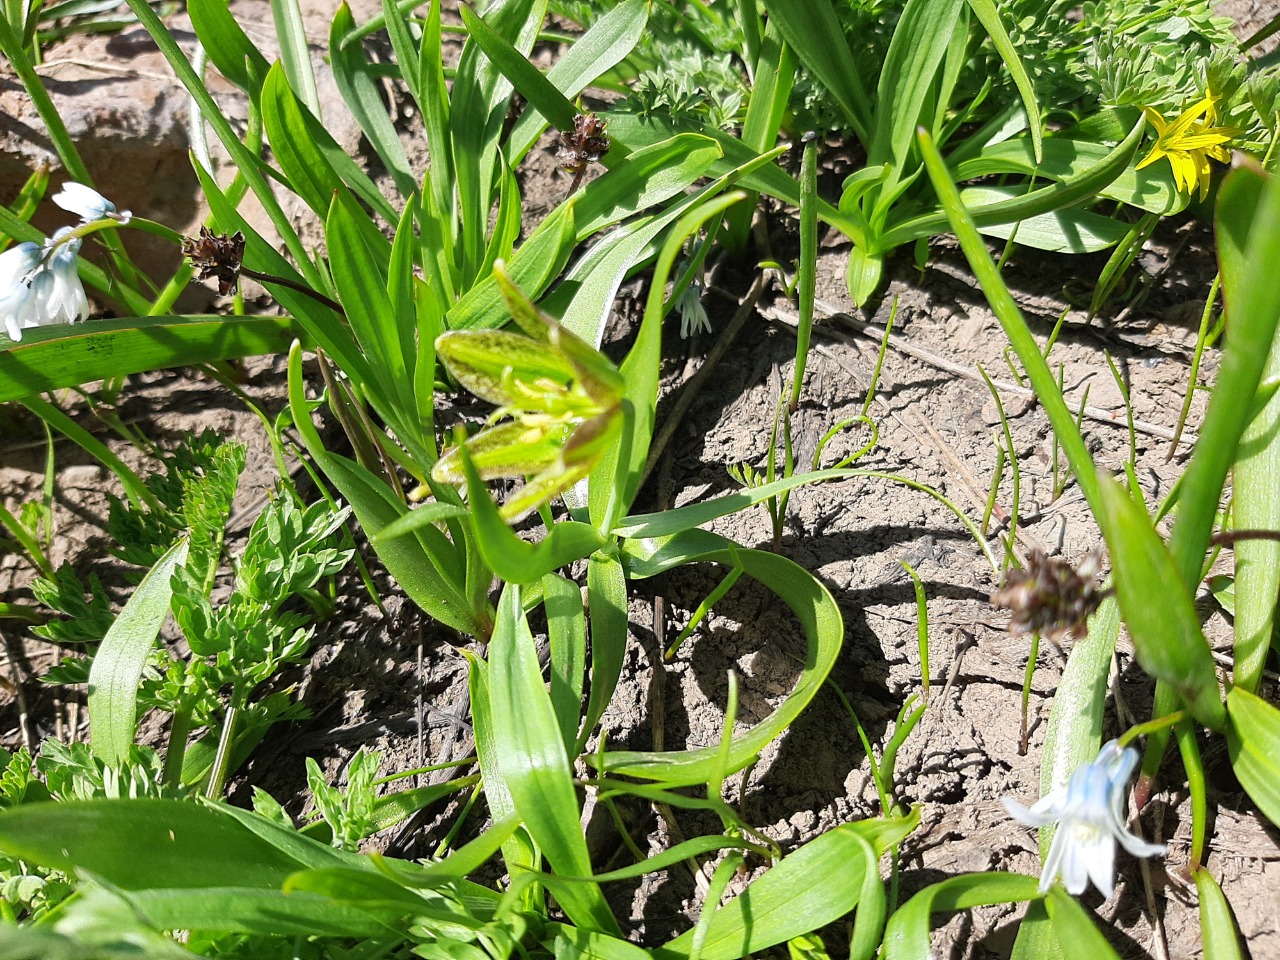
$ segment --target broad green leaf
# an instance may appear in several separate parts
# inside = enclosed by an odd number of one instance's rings
[[[1228,748],[1233,769],[1242,786],[1264,815],[1275,825],[1280,825],[1280,709],[1239,687],[1234,687],[1228,692],[1227,729]]]
[[[1172,556],[1154,529],[1145,509],[1111,478],[1099,476],[1100,509],[1097,516],[1110,552],[1117,600],[1141,665],[1148,674],[1171,685],[1186,701],[1196,718],[1207,725],[1221,730],[1225,717],[1214,663],[1189,591],[1177,585],[1182,582]]]
[[[745,573],[773,590],[791,610],[803,630],[808,646],[795,688],[772,713],[731,741],[727,764],[722,764],[719,745],[684,751],[646,752],[607,752],[602,755],[593,754],[584,758],[593,766],[613,774],[636,777],[675,786],[703,783],[720,767],[727,775],[749,765],[765,746],[787,729],[819,690],[839,654],[844,632],[842,615],[830,594],[818,580],[790,560],[768,552],[732,547],[728,540],[704,531],[692,531],[668,541],[628,541],[623,544],[622,561],[631,580],[662,572],[678,562],[740,563]],[[693,547],[679,552],[679,561],[651,564],[649,560],[674,542],[677,549],[682,538]]]
[[[839,825],[791,852],[734,898],[714,911],[699,956],[702,960],[735,960],[814,930],[843,917],[860,904],[866,874],[874,874],[878,885],[878,858],[885,848],[871,841],[873,836],[883,836],[880,824],[892,824],[896,842],[914,830],[920,817],[916,811],[910,817],[892,821],[866,821]],[[655,955],[665,960],[689,956],[694,932],[689,931],[657,949]]]
[[[508,584],[502,594],[489,651],[491,694],[495,702],[503,706],[492,713],[498,766],[517,810],[536,843],[558,874],[588,878],[592,873],[590,858],[582,830],[570,764],[552,704],[544,683],[532,635],[521,608],[519,585]],[[557,900],[576,926],[618,936],[621,932],[597,884],[581,884],[557,890]]]
[[[1231,174],[1220,188],[1217,211],[1217,244],[1227,316],[1235,340],[1239,317],[1262,326],[1264,317],[1280,312],[1280,305],[1271,284],[1257,283],[1262,253],[1276,245],[1271,234],[1277,230],[1274,201],[1264,208],[1263,201],[1280,193],[1273,183],[1244,168]],[[1280,543],[1263,539],[1246,539],[1235,544],[1235,646],[1234,683],[1251,692],[1257,692],[1275,627],[1277,596],[1280,591]],[[1273,395],[1247,425],[1236,452],[1233,482],[1233,525],[1239,529],[1280,530],[1280,395]],[[1280,375],[1280,341],[1273,336],[1261,376],[1270,381]],[[1271,210],[1271,221],[1255,220],[1265,209]],[[1250,347],[1260,347],[1260,335],[1250,343]],[[1237,407],[1237,416],[1247,408]],[[1219,384],[1226,383],[1224,371]]]
[[[1201,868],[1193,873],[1198,896],[1200,921],[1205,960],[1245,960],[1247,954],[1242,948],[1239,932],[1230,906],[1219,885],[1205,868]]]
[[[992,224],[978,227],[983,234],[1004,239],[1014,238],[1019,245],[1046,251],[1076,254],[1097,252],[1114,246],[1128,235],[1130,225],[1104,215],[1075,207],[1068,207],[1009,223]],[[996,186],[969,187],[961,191],[961,200],[973,211],[1019,195],[1018,189]]]
[[[137,725],[137,692],[144,668],[169,611],[172,594],[171,580],[176,569],[186,561],[189,541],[184,537],[168,550],[140,582],[103,639],[90,669],[88,688],[88,703],[93,751],[98,757],[110,763],[124,762],[133,744]]]
[[[886,927],[884,946],[886,960],[929,960],[934,956],[930,942],[931,919],[933,914],[963,910],[977,906],[1025,901],[1038,898],[1038,880],[1034,877],[993,871],[986,873],[955,876],[925,888],[910,899],[891,916]]]
[[[26,330],[22,341],[15,343],[0,333],[0,403],[106,378],[172,367],[288,351],[288,344],[299,332],[289,317],[232,318],[194,315],[185,317],[136,317],[90,321],[72,326],[52,325]]]
[[[1015,173],[1062,182],[1082,175],[1105,159],[1110,150],[1104,143],[1077,140],[1059,136],[1044,140],[1041,160],[1036,162],[1033,146],[1023,137],[986,146],[974,157],[957,164],[952,169],[953,178],[958,182],[998,174]],[[1159,215],[1169,215],[1179,212],[1187,206],[1189,198],[1177,190],[1167,169],[1154,165],[1138,170],[1128,167],[1098,194]]]

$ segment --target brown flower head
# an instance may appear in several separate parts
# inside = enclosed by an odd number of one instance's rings
[[[1041,551],[1034,548],[1028,556],[1025,569],[1012,569],[1007,572],[1004,584],[990,599],[994,605],[1010,609],[1012,614],[1008,629],[1013,634],[1036,633],[1055,643],[1060,643],[1072,634],[1082,633],[1087,620],[1110,592],[1095,582],[1102,562],[1096,553],[1090,553],[1075,568],[1066,560],[1048,557]]]
[[[240,274],[246,242],[243,234],[238,232],[230,236],[215,234],[202,225],[198,238],[183,238],[182,253],[199,271],[198,276],[199,280],[218,279],[219,294],[225,297],[234,287]]]
[[[596,162],[608,151],[610,143],[605,131],[606,122],[593,113],[584,113],[575,115],[573,130],[562,133],[556,157],[564,170],[577,174],[584,170],[587,164]]]

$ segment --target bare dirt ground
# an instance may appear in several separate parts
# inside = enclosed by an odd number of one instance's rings
[[[902,845],[902,896],[957,872],[1000,869],[1034,874],[1039,867],[1035,837],[1004,814],[1001,795],[1028,803],[1038,795],[1040,752],[1065,653],[1043,644],[1031,693],[1029,750],[1020,753],[1021,690],[1029,645],[1005,633],[1006,616],[988,603],[998,580],[973,539],[939,502],[899,484],[867,478],[796,490],[778,550],[821,577],[838,600],[847,626],[844,648],[829,684],[799,721],[727,790],[753,823],[788,849],[838,824],[879,813],[867,758],[835,687],[845,694],[878,752],[905,698],[923,693],[914,589],[902,561],[920,573],[928,600],[931,692],[927,714],[898,755],[898,799],[922,807],[922,827]],[[801,463],[831,425],[861,412],[884,324],[897,301],[897,319],[872,410],[880,441],[857,465],[936,486],[973,519],[980,519],[996,463],[1000,416],[978,370],[1011,382],[1003,335],[952,243],[936,240],[924,271],[898,257],[883,297],[864,312],[851,307],[844,289],[845,246],[832,236],[824,244],[819,295],[826,315],[817,329],[795,433]],[[1114,360],[1137,417],[1136,472],[1151,502],[1164,495],[1182,470],[1205,400],[1198,394],[1183,442],[1168,459],[1204,298],[1216,266],[1206,224],[1187,217],[1164,224],[1136,267],[1145,284],[1141,298],[1088,323],[1084,310],[1103,258],[1047,259],[1028,251],[1014,254],[1005,274],[1042,343],[1064,310],[1068,316],[1049,360],[1062,366],[1070,405],[1088,395],[1087,439],[1101,468],[1118,471],[1130,453],[1123,397],[1106,360]],[[375,573],[388,615],[380,615],[353,574],[342,578],[340,611],[320,629],[310,665],[294,678],[311,719],[273,729],[233,787],[232,802],[247,803],[250,782],[263,787],[303,817],[303,757],[316,757],[334,779],[361,745],[385,751],[384,772],[414,768],[465,748],[465,666],[446,631],[427,622],[382,574]],[[622,682],[603,724],[614,747],[674,748],[715,743],[723,721],[727,669],[741,678],[743,725],[765,715],[793,686],[802,638],[772,592],[744,581],[727,596],[668,664],[656,652],[678,632],[724,572],[704,567],[638,584],[631,599],[632,643]],[[696,502],[734,488],[729,465],[763,465],[778,395],[793,373],[795,311],[776,291],[766,291],[675,431],[639,503],[640,510]],[[1164,784],[1142,818],[1149,838],[1169,843],[1169,857],[1145,872],[1125,857],[1113,900],[1087,895],[1124,957],[1193,957],[1200,951],[1194,894],[1182,874],[1190,843],[1189,806],[1176,758],[1169,758]],[[1223,754],[1206,755],[1216,817],[1208,868],[1220,879],[1254,958],[1280,957],[1280,837],[1245,801]],[[221,387],[193,372],[130,377],[118,413],[159,443],[209,425],[249,443],[249,463],[232,530],[243,534],[275,477],[260,423]],[[1020,392],[1000,389],[1022,475],[1018,546],[1078,559],[1102,544],[1075,485],[1055,498],[1053,439],[1042,412]],[[4,625],[5,675],[21,695],[0,691],[0,745],[86,735],[82,691],[46,687],[35,680],[59,655],[50,645]],[[107,559],[104,526],[109,475],[68,443],[57,445],[57,560],[99,573],[118,600],[128,592],[122,570]],[[702,902],[697,878],[674,868],[611,894],[640,941],[657,944],[688,925]],[[715,331],[690,342],[667,336],[667,389],[678,392],[722,336],[753,278],[743,268],[725,264],[705,299]],[[0,407],[0,491],[10,509],[38,494],[43,470],[42,432],[22,410]],[[999,907],[956,917],[934,938],[938,957],[1008,957],[1021,910]],[[531,160],[523,182],[528,209],[549,209],[568,189],[547,141]],[[719,826],[682,811],[671,824],[637,808],[634,834],[654,849]],[[270,413],[284,404],[282,359],[261,357],[245,364],[245,389]],[[1112,694],[1141,718],[1152,694],[1121,635]],[[769,515],[759,506],[713,527],[749,547],[771,547]],[[644,288],[625,287],[606,350],[624,350]],[[13,556],[0,557],[0,597],[22,600],[31,573]],[[422,854],[432,847],[432,822],[415,834],[375,837],[369,847]],[[782,262],[795,256],[795,236],[776,210],[770,242]],[[1210,599],[1201,603],[1210,637],[1227,651],[1228,623]],[[591,830],[603,864],[620,845],[603,815]],[[990,535],[1005,530],[1013,490],[1006,470]],[[853,430],[831,442],[825,463],[862,446],[867,434]],[[115,451],[141,469],[145,459],[121,440],[103,435]],[[1216,357],[1210,354],[1200,380],[1212,383]],[[190,216],[186,200],[169,221]]]

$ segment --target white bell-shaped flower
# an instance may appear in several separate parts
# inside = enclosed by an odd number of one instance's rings
[[[39,291],[39,318],[36,325],[77,322],[86,318],[89,312],[87,297],[78,273],[78,253],[82,242],[79,238],[63,239],[72,229],[65,227],[59,229],[48,244],[44,269],[33,279],[33,288],[37,281],[41,281]]]
[[[1060,875],[1068,892],[1074,895],[1082,894],[1090,881],[1105,897],[1110,897],[1114,889],[1115,846],[1117,841],[1131,854],[1140,858],[1165,853],[1165,845],[1147,843],[1127,830],[1124,819],[1124,796],[1128,781],[1138,761],[1138,753],[1131,748],[1120,748],[1116,741],[1110,741],[1102,747],[1095,761],[1074,770],[1066,785],[1027,808],[1008,798],[1002,800],[1010,816],[1029,826],[1040,827],[1056,822],[1057,826],[1042,872],[1039,889],[1044,894]]]
[[[80,217],[85,222],[109,218],[127,222],[131,217],[131,211],[118,212],[115,204],[90,187],[74,181],[67,181],[59,192],[50,199],[61,208]]]
[[[20,341],[22,328],[32,325],[29,321],[35,305],[31,289],[31,276],[41,265],[41,248],[33,242],[25,242],[16,245],[0,254],[0,315],[11,339]]]

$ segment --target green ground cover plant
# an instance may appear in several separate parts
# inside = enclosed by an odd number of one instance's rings
[[[1204,864],[1211,822],[1203,754],[1221,749],[1257,813],[1280,825],[1280,710],[1264,693],[1280,580],[1276,373],[1280,286],[1251,282],[1280,260],[1280,191],[1271,172],[1280,80],[1265,59],[1250,59],[1207,3],[1097,2],[955,0],[702,2],[502,0],[474,6],[383,0],[381,16],[359,24],[345,5],[334,14],[325,52],[338,90],[385,177],[379,182],[329,134],[297,0],[272,0],[280,57],[273,62],[219,0],[186,3],[203,55],[187,55],[155,4],[128,0],[199,115],[192,158],[210,213],[196,238],[121,210],[97,192],[36,69],[44,21],[101,14],[89,5],[4,4],[0,46],[34,102],[69,180],[56,194],[42,169],[0,213],[0,401],[19,401],[46,426],[50,488],[55,431],[100,460],[120,484],[106,532],[133,585],[117,610],[97,580],[51,562],[50,495],[0,512],[4,545],[35,571],[31,601],[0,604],[0,616],[70,651],[45,682],[87,685],[91,740],[0,753],[0,957],[572,958],[929,957],[936,916],[988,904],[1027,904],[1013,953],[1024,958],[1121,956],[1082,893],[1114,894],[1116,845],[1142,858],[1163,854],[1126,814],[1131,776],[1137,814],[1161,777],[1185,778],[1193,815],[1190,864],[1206,956],[1245,956],[1228,900]],[[1004,584],[1016,631],[1074,642],[1052,710],[1039,800],[1007,799],[1010,816],[1041,831],[1042,874],[956,873],[900,898],[900,846],[921,824],[895,785],[897,754],[931,705],[907,697],[879,754],[860,726],[881,811],[784,850],[731,803],[725,784],[790,729],[827,681],[846,636],[841,606],[824,581],[777,550],[792,490],[856,476],[884,478],[952,510]],[[858,304],[876,296],[893,250],[952,234],[1008,339],[1010,364],[1031,387],[1108,548],[1110,575],[1015,551],[1013,524],[994,550],[979,525],[922,478],[854,466],[877,442],[871,387],[860,417],[834,422],[801,472],[790,433],[812,340],[820,222],[850,239],[846,284]],[[1219,372],[1186,473],[1160,503],[1146,503],[1132,461],[1118,480],[1096,466],[1044,346],[1032,335],[988,247],[989,237],[1062,255],[1112,249],[1093,299],[1100,310],[1158,222],[1195,204],[1213,222],[1227,330]],[[340,791],[309,758],[305,775],[317,814],[298,824],[260,787],[249,810],[227,802],[228,785],[272,726],[300,715],[288,684],[354,561],[379,565],[466,662],[475,750],[443,784],[387,789],[420,771],[383,772],[379,753],[357,750]],[[709,258],[777,271],[800,313],[794,378],[778,396],[766,466],[735,465],[739,489],[681,507],[638,512],[656,446],[665,325],[693,327]],[[724,571],[673,650],[744,575],[771,590],[804,637],[803,663],[772,711],[744,722],[734,673],[717,742],[693,749],[615,750],[601,724],[625,667],[632,585],[698,563]],[[127,374],[196,363],[235,391],[228,360],[263,353],[288,355],[282,414],[261,418],[281,479],[234,551],[226,532],[246,454],[240,444],[206,433],[169,447],[129,434],[158,466],[142,476],[67,413],[70,397],[117,392]],[[707,812],[719,828],[678,842],[609,869],[593,860],[581,820],[584,796],[612,811],[625,802]],[[684,932],[640,946],[604,890],[690,860],[710,866],[704,899]],[[1110,669],[1122,623],[1156,694],[1139,721],[1106,737]],[[451,800],[458,818],[433,857],[415,860],[361,851],[369,836]],[[1235,616],[1230,677],[1219,676],[1195,606],[1199,584],[1220,550],[1235,553],[1235,575],[1214,585]],[[552,127],[572,184],[567,196],[530,226],[517,170]],[[241,277],[263,284],[281,314],[182,315],[176,298],[197,276],[235,295]],[[188,262],[160,285],[136,269],[116,232],[140,228],[180,246]],[[757,210],[794,208],[800,256],[784,265],[751,235]],[[605,348],[605,324],[623,283],[642,275],[648,287],[626,350]],[[430,161],[415,172],[381,96],[384,81],[414,106]],[[763,503],[773,512],[774,551],[739,543],[707,526]],[[858,168],[824,200],[813,128],[830,135]],[[212,70],[244,95],[248,119],[235,125],[210,91]],[[854,427],[872,435],[860,451],[824,468],[825,445]],[[80,219],[46,238],[30,221],[47,200]],[[918,598],[922,693],[928,697],[929,626],[921,581],[909,568]],[[546,72],[529,59],[541,39],[566,44]],[[141,742],[141,719],[167,715],[165,743]],[[208,161],[210,132],[232,161],[227,184]],[[86,283],[115,316],[90,321]],[[485,404],[483,424],[458,423],[456,409]],[[317,495],[303,498],[291,464],[300,463]],[[285,212],[283,194],[298,198],[308,229]],[[85,244],[101,244],[105,268],[78,256]],[[377,36],[394,56],[375,61],[364,43]],[[580,32],[548,32],[551,12]],[[242,206],[251,193],[271,229]]]

